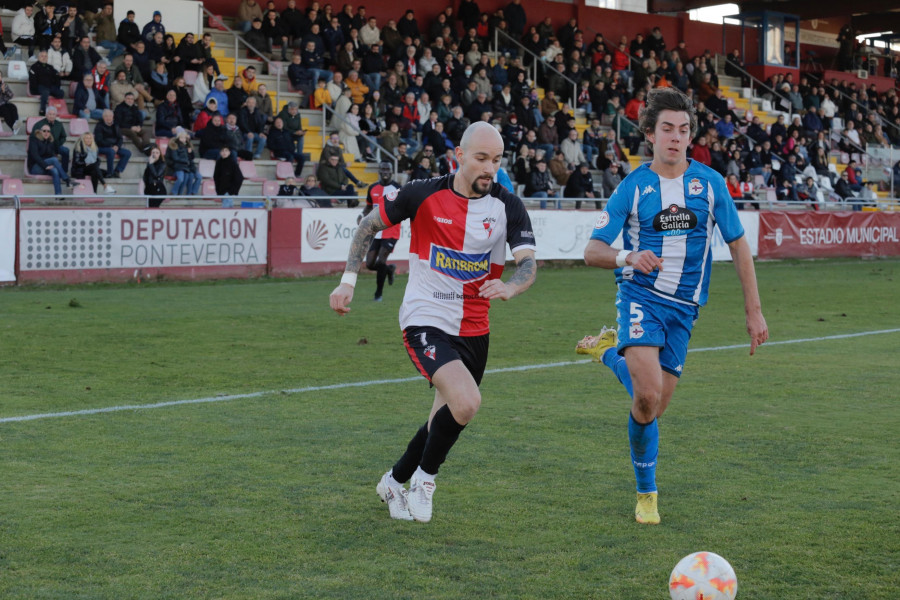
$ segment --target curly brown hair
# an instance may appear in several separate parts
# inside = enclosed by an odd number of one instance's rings
[[[639,112],[639,130],[646,135],[654,132],[661,111],[669,110],[687,113],[690,119],[691,139],[695,136],[698,125],[696,111],[692,100],[685,94],[676,88],[670,87],[666,88],[653,88],[648,92],[646,105]]]

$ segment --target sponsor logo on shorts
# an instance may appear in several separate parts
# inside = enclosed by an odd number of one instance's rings
[[[604,210],[600,214],[594,226],[595,229],[601,229],[605,227],[609,222],[609,216],[608,212]]]
[[[436,352],[436,348],[434,345],[430,345],[424,349],[424,355],[428,358],[432,360],[435,360]]]
[[[644,333],[644,329],[642,327],[640,322],[636,322],[631,324],[629,328],[629,334],[631,339],[638,339],[642,337]]]
[[[683,365],[679,364],[675,369],[678,373],[682,373],[683,369]]]
[[[490,270],[490,253],[476,254],[461,252],[432,244],[430,256],[430,265],[431,269],[459,281],[467,282],[476,281],[487,277]]]
[[[653,226],[656,231],[668,236],[686,235],[689,231],[697,226],[698,219],[695,213],[686,207],[681,207],[672,203],[669,207],[661,211],[654,217]]]
[[[699,179],[695,178],[691,179],[688,185],[688,190],[690,195],[699,195],[703,194],[705,189],[705,185]]]

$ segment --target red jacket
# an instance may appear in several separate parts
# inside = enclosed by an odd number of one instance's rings
[[[710,167],[711,163],[711,154],[708,145],[703,145],[697,144],[693,146],[691,153],[691,158]]]

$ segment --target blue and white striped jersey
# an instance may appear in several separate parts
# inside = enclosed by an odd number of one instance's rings
[[[666,298],[701,306],[707,302],[712,254],[711,247],[715,227],[717,224],[727,244],[745,235],[736,208],[720,173],[696,161],[689,161],[689,166],[680,178],[663,179],[645,164],[634,170],[618,186],[595,225],[591,238],[610,244],[622,233],[625,249],[637,251],[649,250],[664,259],[663,268],[646,275],[627,266],[615,270],[617,282],[628,280]]]

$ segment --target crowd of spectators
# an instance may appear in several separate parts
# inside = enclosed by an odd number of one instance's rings
[[[700,128],[691,148],[692,157],[739,181],[775,185],[786,198],[800,194],[787,176],[793,169],[827,175],[816,145],[830,153],[835,118],[841,119],[840,149],[851,154],[871,144],[900,143],[900,113],[896,93],[880,94],[832,81],[832,87],[777,76],[767,83],[771,100],[794,116],[790,125],[780,121],[768,128],[735,112],[721,92],[709,50],[691,55],[684,40],[668,45],[658,28],[608,42],[601,33],[586,34],[575,18],[555,29],[549,17],[532,24],[519,0],[488,14],[473,0],[463,0],[422,25],[411,8],[398,19],[387,20],[347,3],[338,13],[315,0],[302,9],[292,0],[279,12],[272,1],[241,0],[236,11],[236,27],[255,50],[286,62],[286,75],[298,97],[275,115],[267,88],[256,79],[256,67],[248,66],[229,82],[212,56],[210,35],[185,34],[176,45],[159,12],[140,29],[131,10],[123,21],[114,24],[111,5],[86,2],[84,10],[56,8],[51,0],[38,10],[27,6],[17,13],[13,39],[37,54],[30,70],[30,92],[39,96],[43,115],[50,97],[62,97],[62,80],[76,82],[73,112],[105,124],[109,110],[115,130],[104,137],[93,131],[100,149],[121,146],[126,137],[148,156],[153,150],[149,132],[180,150],[199,140],[198,158],[250,161],[268,151],[275,159],[293,162],[298,177],[306,159],[298,107],[330,107],[332,135],[318,160],[317,183],[327,194],[352,195],[358,181],[343,160],[345,152],[359,162],[379,160],[386,153],[398,159],[400,180],[454,172],[456,166],[452,151],[470,122],[482,120],[495,124],[504,136],[510,173],[525,197],[606,197],[629,168],[628,156],[642,152],[642,136],[635,125],[649,88],[673,86],[692,96],[698,109]],[[193,194],[199,179],[168,158],[164,159],[178,191]],[[726,70],[744,77],[738,51],[729,56]],[[581,134],[575,126],[576,110],[590,121]],[[102,176],[114,178],[118,169],[110,161]],[[196,72],[196,80],[188,87],[185,72]],[[94,47],[107,48],[107,58],[101,58]],[[602,172],[596,182],[589,172],[592,167]],[[21,24],[41,19],[31,30]],[[537,82],[529,78],[537,61]]]

